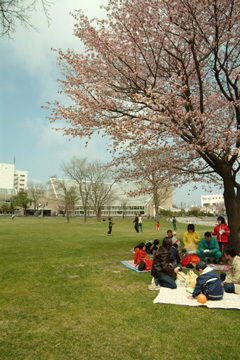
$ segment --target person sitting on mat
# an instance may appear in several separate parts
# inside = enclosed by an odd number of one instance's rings
[[[171,247],[169,251],[170,255],[170,261],[173,265],[175,267],[176,265],[181,263],[181,262],[178,250],[178,244],[176,243],[174,243]]]
[[[156,239],[152,242],[152,241],[147,242],[146,245],[146,252],[152,254],[153,254],[153,252],[157,250],[159,246],[159,241],[160,240]]]
[[[203,261],[199,261],[196,265],[196,269],[200,274],[197,279],[195,288],[192,294],[188,296],[188,299],[193,299],[197,297],[200,293],[204,294],[207,298],[209,300],[221,300],[223,296],[223,288],[221,282],[221,280],[219,274],[204,262]]]
[[[145,244],[143,243],[141,243],[134,248],[135,249],[134,260],[134,264],[138,264],[144,259],[148,259],[148,258],[147,254],[145,250],[146,250]]]
[[[178,273],[178,269],[173,267],[170,263],[170,255],[169,251],[172,245],[172,241],[170,238],[166,237],[163,240],[162,246],[159,247],[155,254],[153,261],[152,267],[151,274],[155,279],[156,285],[160,285],[160,286],[172,289],[176,289],[177,287],[175,280],[176,274]]]
[[[220,251],[218,243],[216,238],[212,237],[211,233],[209,232],[205,232],[204,237],[205,238],[202,238],[199,245],[199,251],[198,249],[197,254],[200,258],[200,259],[206,262],[207,261],[208,262],[209,257],[214,257],[215,262],[218,263],[220,258],[221,258],[222,254]]]
[[[192,249],[192,251],[195,247],[197,250],[200,242],[200,237],[199,233],[195,230],[195,228],[194,224],[188,224],[187,229],[187,230],[184,234],[183,239],[184,247],[188,248],[188,247]]]
[[[177,244],[179,248],[180,245],[180,242],[173,234],[172,230],[167,230],[167,236],[172,239],[172,244]]]
[[[239,295],[240,295],[240,258],[237,254],[234,248],[228,245],[228,246],[224,248],[224,255],[229,264],[229,269],[227,274],[223,273],[219,274],[222,281],[222,285],[224,288],[225,292],[231,293],[235,293]]]

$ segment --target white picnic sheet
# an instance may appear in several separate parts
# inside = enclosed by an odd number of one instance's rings
[[[186,286],[180,286],[173,290],[172,289],[161,287],[158,295],[153,301],[153,303],[173,304],[177,305],[200,306],[206,306],[209,308],[232,309],[240,309],[240,295],[225,293],[222,300],[214,301],[209,300],[204,304],[199,303],[196,299],[191,300],[187,298],[189,294],[186,290]]]

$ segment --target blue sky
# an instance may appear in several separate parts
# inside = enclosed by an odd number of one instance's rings
[[[58,96],[58,87],[57,80],[60,76],[56,63],[56,54],[50,48],[61,49],[73,48],[82,53],[83,47],[79,40],[72,35],[73,31],[74,19],[68,13],[80,8],[90,17],[101,16],[102,12],[99,7],[103,0],[55,0],[56,4],[51,7],[50,14],[53,23],[48,27],[41,9],[32,14],[32,21],[40,31],[30,31],[19,25],[12,40],[0,38],[0,51],[1,55],[0,70],[0,105],[1,109],[0,116],[1,126],[0,137],[0,162],[11,163],[16,156],[16,170],[28,170],[28,181],[36,181],[47,182],[50,175],[61,175],[60,165],[62,161],[68,161],[74,156],[87,157],[89,161],[96,159],[107,161],[110,157],[106,150],[106,139],[95,136],[86,149],[84,140],[63,137],[61,133],[52,129],[53,125],[47,119],[48,112],[40,107],[48,101],[54,101]],[[173,196],[173,203],[178,205],[182,202],[187,205],[194,204],[200,204],[201,195],[207,192],[198,184],[198,190],[191,191],[194,184],[190,184],[174,191]],[[213,191],[221,194],[221,189]]]

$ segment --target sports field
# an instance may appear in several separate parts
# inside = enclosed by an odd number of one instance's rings
[[[141,241],[157,239],[162,240],[168,228],[172,228],[172,224],[161,219],[159,232],[155,230],[155,220],[143,220],[143,234],[134,233],[132,219],[114,219],[113,236],[107,236],[107,223],[97,223],[95,219],[91,219],[85,224],[82,219],[71,219],[69,225],[64,218],[0,218],[0,266],[1,282],[0,305],[0,359],[26,360],[51,359],[113,359],[120,360],[140,359],[144,360],[161,359],[240,359],[240,347],[239,335],[240,323],[240,312],[236,310],[222,310],[158,304],[152,304],[157,292],[149,291],[147,287],[151,280],[150,273],[140,274],[124,267],[119,261],[133,259],[130,249]],[[186,224],[178,224],[177,235],[180,240],[186,228]],[[198,225],[196,229],[202,237],[204,231],[214,229]]]

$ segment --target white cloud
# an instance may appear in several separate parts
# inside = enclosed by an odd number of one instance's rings
[[[12,155],[17,154],[19,168],[28,170],[30,179],[39,179],[46,182],[50,175],[59,174],[62,160],[69,161],[72,156],[87,157],[90,162],[97,158],[103,161],[107,161],[111,158],[106,151],[107,140],[100,137],[94,136],[85,149],[85,140],[63,136],[61,131],[56,132],[53,128],[57,124],[50,124],[48,119],[42,117],[50,115],[47,111],[43,113],[40,106],[59,97],[57,93],[58,89],[57,78],[60,77],[56,62],[57,53],[52,51],[51,48],[61,49],[73,48],[77,51],[83,51],[83,46],[78,39],[73,36],[74,18],[68,14],[80,8],[90,17],[101,16],[102,12],[98,9],[103,0],[56,0],[50,11],[52,22],[49,29],[41,9],[32,14],[31,20],[40,31],[29,30],[19,26],[14,36],[14,40],[0,39],[0,49],[2,56],[2,63],[3,69],[14,75],[6,82],[5,93],[6,103],[9,102],[4,115],[6,119],[12,119],[11,123],[6,121],[6,137],[12,134],[12,143],[11,149]],[[12,107],[12,96],[18,96],[21,91],[29,97],[23,103],[20,116],[17,106],[15,111],[9,111]],[[19,133],[12,133],[12,127],[18,123]]]
[[[44,100],[44,102],[51,98],[50,100],[56,97],[57,89],[57,79],[59,76],[59,71],[56,64],[57,53],[51,50],[51,48],[66,50],[68,48],[72,48],[79,52],[83,52],[84,48],[79,39],[73,35],[74,19],[69,13],[81,8],[85,13],[91,17],[97,16],[101,16],[102,12],[98,7],[102,4],[102,0],[58,0],[50,7],[50,16],[52,20],[50,27],[47,26],[46,19],[40,5],[37,10],[31,17],[31,21],[38,30],[38,32],[31,30],[31,31],[19,25],[15,34],[13,40],[1,39],[1,45],[4,53],[8,52],[8,56],[15,60],[17,67],[25,72],[39,83],[41,87],[39,95],[40,101]]]
[[[110,156],[107,152],[107,139],[96,135],[90,140],[88,146],[85,147],[85,139],[75,138],[64,136],[61,130],[57,131],[52,129],[58,125],[49,123],[47,120],[39,117],[33,119],[28,119],[25,123],[26,129],[30,136],[36,139],[32,139],[35,143],[35,148],[37,152],[43,156],[44,154],[48,160],[52,159],[55,164],[57,160],[59,164],[63,161],[69,161],[74,156],[87,157],[89,161],[97,159],[107,162],[110,158]]]

